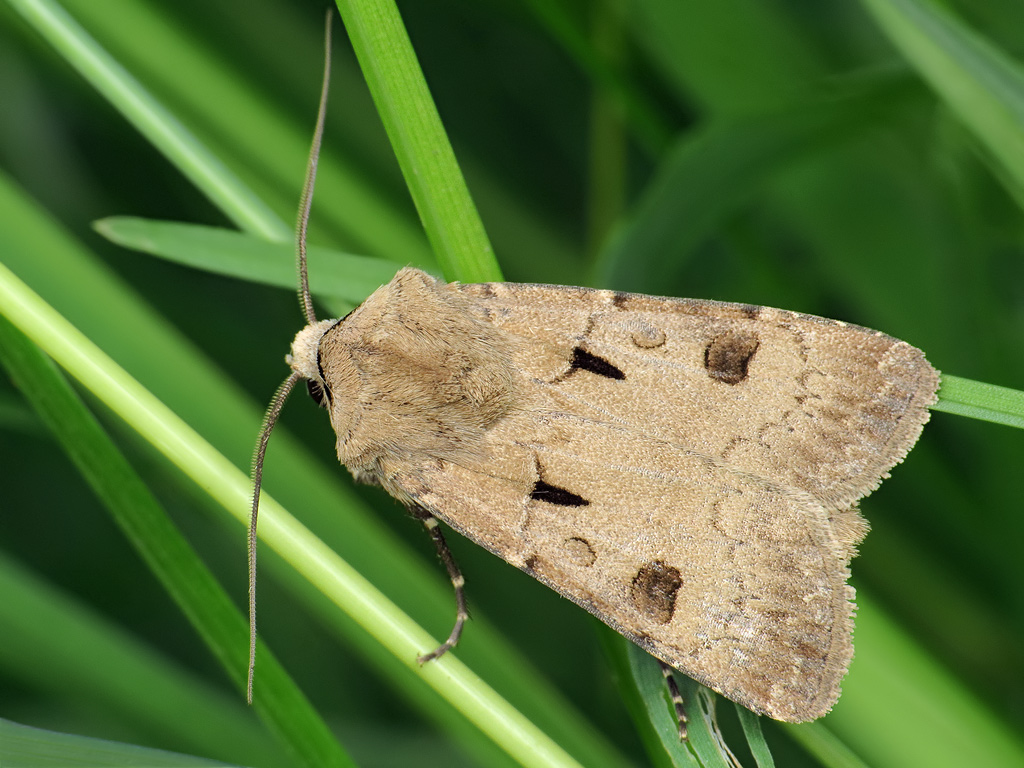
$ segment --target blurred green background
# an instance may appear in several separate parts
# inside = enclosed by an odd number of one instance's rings
[[[618,2],[424,0],[399,3],[404,22],[507,280],[597,286],[785,307],[878,328],[920,347],[942,372],[1013,388],[1024,382],[1024,188],[1012,162],[992,149],[896,50],[867,6],[838,0],[691,0]],[[282,357],[301,321],[293,293],[199,272],[116,247],[92,231],[92,221],[115,214],[229,226],[229,222],[17,15],[0,2],[0,179],[119,277],[124,295],[145,301],[224,372],[251,402],[251,429],[217,435],[195,422],[238,465],[246,468],[262,408],[286,372]],[[1024,730],[1023,436],[1014,429],[937,412],[903,467],[861,506],[873,529],[854,564],[853,583],[976,702],[995,727]],[[63,6],[286,222],[294,217],[319,87],[324,3],[271,0],[73,2]],[[113,629],[207,684],[214,710],[242,704],[217,665],[8,378],[0,376],[0,561],[21,569]],[[423,706],[344,645],[271,575],[260,581],[261,632],[361,765],[470,765],[488,762],[423,714]],[[339,27],[320,187],[310,241],[400,263],[431,264],[429,248],[345,35]],[[455,536],[451,546],[466,573],[473,616],[498,628],[627,758],[649,762],[602,650],[597,622],[546,588]],[[280,765],[281,755],[141,717],[128,696],[99,695],[91,676],[104,676],[99,656],[58,657],[23,630],[0,624],[0,717],[37,726],[261,765]],[[206,497],[99,406],[95,412],[240,605],[246,592],[242,529],[224,523]],[[49,264],[45,239],[37,243],[2,241],[1,259],[145,382],[146,373],[114,353],[118,337],[138,342],[107,305],[90,301],[89,288]],[[1009,114],[1024,115],[1017,62],[1024,53],[1019,2],[964,0],[945,4],[985,48],[1009,56],[1000,96]],[[322,412],[296,397],[281,422],[342,483],[348,474],[332,463],[334,437]],[[427,579],[445,580],[422,528],[379,492],[359,488],[392,535],[407,541]],[[842,725],[839,705],[835,728],[872,765],[902,765],[900,718],[886,718],[890,733]],[[350,536],[328,509],[307,510],[297,492],[290,509],[333,544]],[[764,722],[779,765],[815,764],[780,727]],[[452,609],[444,605],[421,619],[436,634],[445,633]],[[18,619],[40,629],[47,620],[28,600],[17,608]],[[414,614],[417,602],[394,583],[384,591]],[[23,213],[0,207],[0,226]]]

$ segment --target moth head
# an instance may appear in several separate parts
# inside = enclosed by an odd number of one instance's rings
[[[307,381],[311,395],[318,403],[323,404],[323,394],[325,390],[319,358],[319,348],[321,339],[326,332],[338,322],[337,320],[321,320],[308,325],[297,333],[292,343],[290,354],[286,355],[286,361],[293,371]]]

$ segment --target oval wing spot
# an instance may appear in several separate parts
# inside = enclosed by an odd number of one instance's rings
[[[671,621],[675,608],[677,594],[682,583],[681,575],[679,570],[659,560],[646,564],[640,568],[632,582],[630,595],[633,603],[639,612],[648,616],[661,625]]]
[[[704,363],[709,376],[724,383],[732,385],[739,383],[747,377],[749,363],[759,347],[759,341],[756,337],[727,332],[716,337],[706,346]]]
[[[624,372],[616,366],[603,358],[588,352],[580,347],[575,347],[570,365],[570,373],[576,370],[585,370],[598,375],[615,380],[622,380],[626,378]]]
[[[584,567],[591,567],[596,561],[596,554],[591,544],[586,539],[579,537],[572,537],[564,540],[563,545],[567,559],[579,566]]]
[[[636,346],[645,349],[651,349],[663,346],[666,342],[666,335],[663,330],[650,325],[646,323],[640,323],[631,333],[631,339]]]
[[[530,493],[531,499],[561,506],[569,506],[574,507],[587,506],[591,503],[582,497],[566,489],[554,486],[542,480],[538,479]]]

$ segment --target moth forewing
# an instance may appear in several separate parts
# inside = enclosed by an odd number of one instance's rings
[[[853,591],[847,584],[849,561],[868,527],[854,507],[901,460],[920,432],[936,392],[938,376],[917,349],[881,333],[837,322],[768,308],[549,286],[501,284],[451,285],[406,268],[343,321],[298,336],[290,361],[295,372],[314,376],[326,394],[340,458],[358,479],[378,482],[403,502],[424,510],[561,593],[668,663],[753,710],[787,721],[806,721],[824,715],[835,701],[852,652]]]

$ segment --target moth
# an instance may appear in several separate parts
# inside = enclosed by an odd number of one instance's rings
[[[868,528],[856,505],[902,460],[917,439],[936,399],[939,375],[917,348],[882,333],[843,322],[759,306],[546,285],[444,283],[417,269],[405,268],[344,319],[316,321],[301,260],[302,294],[309,324],[297,334],[286,359],[293,372],[271,406],[271,424],[292,385],[304,379],[336,431],[338,457],[358,481],[379,484],[427,524],[455,585],[458,617],[449,640],[421,660],[436,657],[455,645],[467,616],[462,578],[437,527],[438,520],[553,588],[667,664],[753,711],[790,723],[814,720],[831,710],[853,652],[853,589],[848,585],[849,563]]]

